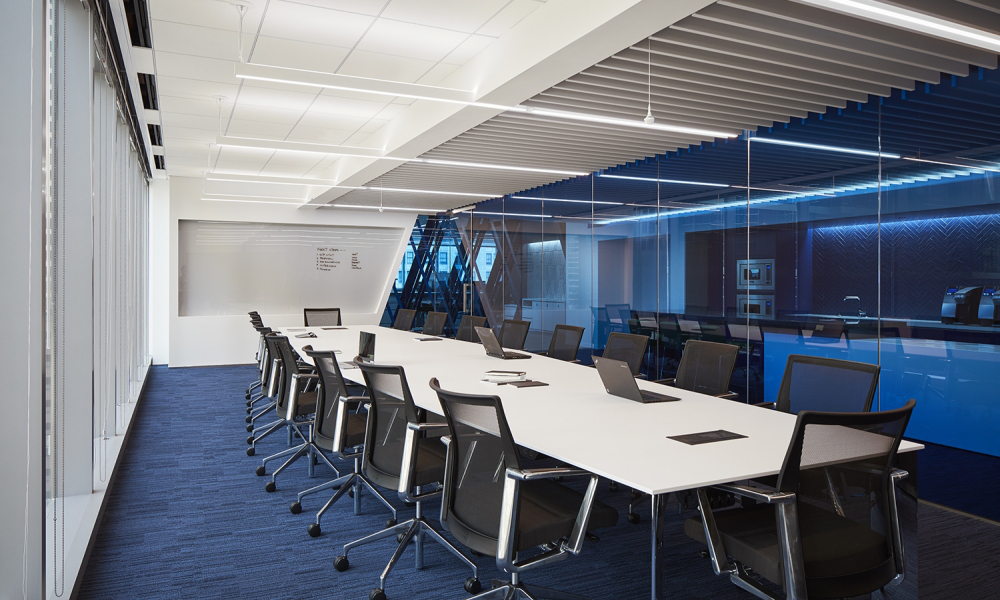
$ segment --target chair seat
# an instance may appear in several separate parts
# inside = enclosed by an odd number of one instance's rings
[[[367,417],[363,414],[350,413],[347,417],[346,430],[346,434],[344,438],[344,447],[349,448],[363,444],[367,426]]]
[[[437,437],[432,438],[421,438],[418,442],[418,447],[414,485],[420,486],[443,481],[446,455],[446,448]]]
[[[885,537],[876,532],[849,519],[828,511],[800,502],[798,506],[802,540],[804,566],[809,598],[844,598],[863,594],[886,585],[895,576],[895,564]],[[773,505],[760,504],[748,507],[713,512],[728,555],[774,583],[783,584],[784,577],[776,519],[776,509]],[[705,544],[705,537],[700,515],[685,520],[684,531],[690,537]]]
[[[571,533],[583,500],[583,494],[551,480],[522,481],[521,492],[521,504],[519,524],[518,552],[563,538],[568,537]],[[615,509],[599,501],[595,500],[588,525],[588,531],[614,526],[618,520],[618,514]]]
[[[296,416],[303,416],[314,413],[317,401],[316,392],[299,392],[296,407]]]

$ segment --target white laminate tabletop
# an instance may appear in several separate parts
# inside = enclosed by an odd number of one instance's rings
[[[421,334],[371,326],[350,326],[337,330],[291,326],[279,329],[297,350],[311,344],[315,350],[341,350],[337,357],[343,368],[357,353],[360,330],[376,333],[375,363],[403,365],[415,404],[440,414],[440,403],[427,382],[436,376],[445,390],[500,397],[516,443],[646,493],[659,494],[778,474],[794,429],[795,416],[639,380],[639,387],[682,398],[677,402],[642,404],[606,394],[596,369],[540,356],[525,360],[503,360],[486,356],[482,345],[454,340],[416,341]],[[484,372],[493,369],[522,370],[531,379],[549,383],[544,387],[518,388],[481,382]],[[747,438],[690,446],[667,437],[721,429],[741,434]],[[904,441],[899,452],[918,450],[922,445]],[[361,381],[360,371],[345,369],[344,377]],[[315,332],[316,338],[294,337],[307,331]]]

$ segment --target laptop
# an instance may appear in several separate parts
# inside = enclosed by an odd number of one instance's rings
[[[653,403],[675,401],[681,400],[679,398],[657,393],[640,390],[629,367],[628,363],[607,358],[595,357],[594,362],[607,392],[612,395],[643,403]]]
[[[493,330],[485,327],[475,327],[475,330],[481,341],[485,349],[488,356],[499,358],[506,360],[513,359],[524,359],[531,358],[532,355],[518,352],[505,351],[500,344]]]
[[[374,363],[375,353],[375,334],[363,331],[360,333],[359,344],[359,349],[358,356],[361,362],[368,364]]]

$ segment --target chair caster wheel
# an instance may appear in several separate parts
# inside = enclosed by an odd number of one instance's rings
[[[370,591],[369,596],[368,595],[369,600],[386,600],[386,596],[383,590],[378,588],[376,588]]]
[[[353,487],[349,490],[348,491],[348,495],[350,498],[354,498],[355,492]]]
[[[465,591],[472,594],[478,594],[482,590],[482,586],[479,580],[475,577],[470,577],[465,581],[464,586]]]
[[[641,519],[639,514],[633,512],[629,512],[626,517],[627,521],[632,524],[639,524]]]
[[[349,562],[346,556],[337,556],[333,562],[334,567],[338,572],[342,572],[346,571],[349,567]]]
[[[391,518],[387,520],[385,524],[385,528],[390,528],[395,526],[398,524],[396,519],[392,518]]]
[[[478,557],[483,556],[482,553],[470,549],[470,552],[473,556]]]
[[[618,490],[618,486],[617,482],[610,482],[609,485],[609,491],[612,492],[617,492]]]
[[[266,473],[265,467],[261,465],[256,468],[255,473],[258,476],[264,476]]]
[[[265,491],[269,493],[273,492],[276,490],[276,486],[275,482],[272,481],[267,483],[265,487]]]
[[[248,447],[246,451],[247,456],[251,456],[251,457],[255,455],[255,448],[253,447]]]
[[[321,533],[321,528],[319,524],[313,523],[308,526],[307,531],[310,537],[315,538],[320,536],[322,532]],[[344,559],[346,563],[346,558],[344,558]]]
[[[247,421],[248,424],[245,429],[248,433],[252,433],[254,428],[250,418],[248,416]]]
[[[254,437],[253,435],[246,437],[246,443],[249,444],[253,444],[254,442]]]
[[[252,413],[252,407],[248,406],[247,406],[246,410],[246,414],[249,415]]]
[[[633,502],[637,501],[641,496],[642,495],[638,492],[634,490],[633,489],[630,493],[630,500]]]
[[[245,398],[246,400],[250,400],[251,396],[249,392],[246,392],[245,394]]]
[[[300,502],[296,501],[290,505],[289,509],[292,514],[300,514],[302,510],[302,508]]]
[[[402,532],[397,534],[396,539],[397,543],[402,543],[403,540],[405,536],[405,532]]]

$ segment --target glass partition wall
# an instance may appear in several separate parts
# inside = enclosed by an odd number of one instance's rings
[[[880,364],[882,375],[872,409],[889,409],[917,399],[908,435],[930,444],[921,460],[946,460],[949,466],[935,471],[964,473],[957,465],[968,465],[966,486],[983,461],[1000,460],[1000,399],[1000,237],[1000,76],[993,70],[973,69],[969,75],[844,105],[766,125],[728,140],[721,139],[484,202],[458,215],[470,255],[489,251],[490,273],[476,275],[477,310],[498,330],[505,318],[531,321],[527,349],[544,351],[556,323],[586,327],[579,358],[585,363],[602,353],[611,332],[639,334],[650,340],[642,371],[650,380],[673,376],[688,339],[701,339],[740,346],[731,388],[743,402],[773,401],[778,393],[789,354],[803,354]],[[951,484],[928,479],[922,488],[929,496]],[[985,507],[962,505],[963,509],[998,518]],[[954,504],[942,492],[934,500]]]

